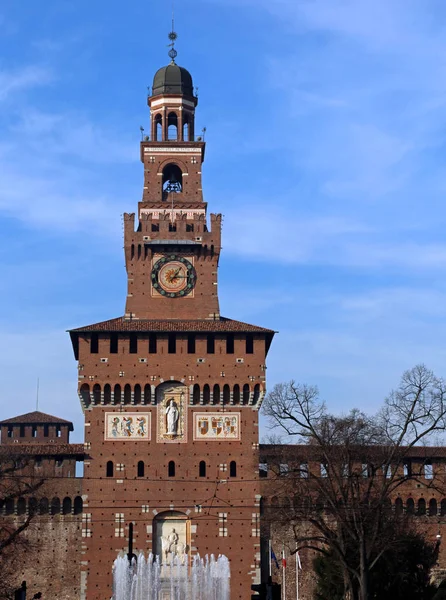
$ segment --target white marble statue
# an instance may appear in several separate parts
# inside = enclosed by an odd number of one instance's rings
[[[178,427],[179,413],[177,405],[175,401],[172,398],[168,401],[165,412],[167,419],[167,435],[178,435]]]
[[[186,550],[186,547],[184,543],[179,541],[179,536],[174,527],[171,531],[169,535],[161,537],[162,552],[163,558],[167,563],[169,555],[178,554],[180,557],[184,555]]]

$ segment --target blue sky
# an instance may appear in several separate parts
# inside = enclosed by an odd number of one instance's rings
[[[291,379],[318,385],[331,410],[343,411],[355,406],[374,411],[405,369],[423,361],[440,375],[444,374],[446,327],[445,159],[446,133],[446,7],[440,0],[176,0],[177,62],[190,70],[199,89],[198,126],[206,126],[205,198],[213,212],[224,213],[223,249],[219,277],[222,315],[279,330],[269,356],[268,385]],[[139,126],[149,124],[146,91],[157,68],[166,64],[171,2],[54,0],[42,2],[3,0],[0,9],[0,364],[2,379],[1,419],[34,409],[36,381],[40,377],[40,409],[75,421],[77,441],[82,439],[82,417],[76,392],[76,369],[66,329],[122,315],[126,294],[121,213],[134,211],[142,191],[142,169],[139,159]]]

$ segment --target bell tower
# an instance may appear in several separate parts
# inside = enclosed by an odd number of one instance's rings
[[[210,214],[210,229],[207,225],[207,206],[203,199],[202,180],[202,168],[205,152],[205,143],[202,136],[195,136],[195,110],[198,100],[194,93],[192,77],[188,71],[175,63],[176,50],[170,49],[171,63],[156,72],[148,102],[150,109],[150,136],[146,136],[141,143],[141,160],[144,166],[144,184],[142,198],[138,205],[137,222],[134,213],[124,215],[126,268],[128,277],[128,291],[125,314],[130,319],[181,317],[191,319],[218,319],[217,271],[221,244],[221,215]],[[176,34],[172,31],[169,38],[176,40]]]
[[[197,101],[190,72],[175,63],[176,51],[173,46],[177,34],[171,33],[170,63],[156,72],[148,102],[150,109],[150,135],[141,140],[141,159],[144,169],[144,186],[137,213],[124,214],[124,246],[128,285],[124,316],[70,330],[75,357],[78,361],[78,391],[85,417],[84,505],[82,599],[99,600],[111,596],[111,567],[118,553],[127,549],[129,523],[133,523],[134,551],[152,552],[168,563],[173,555],[226,554],[231,564],[231,600],[245,600],[260,574],[260,497],[258,445],[258,413],[265,391],[266,358],[274,331],[221,316],[218,301],[217,273],[221,246],[221,214],[207,214],[201,179],[206,142],[195,134],[195,112]]]

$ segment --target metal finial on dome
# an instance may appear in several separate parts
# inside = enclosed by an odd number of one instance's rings
[[[168,37],[171,43],[168,45],[170,48],[168,54],[171,59],[172,63],[175,64],[175,59],[178,53],[175,49],[174,45],[176,40],[178,36],[174,29],[174,5],[172,1],[172,29],[170,33],[169,32]]]

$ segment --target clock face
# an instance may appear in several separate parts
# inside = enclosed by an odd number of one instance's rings
[[[151,279],[153,288],[161,295],[172,298],[185,296],[193,290],[196,282],[196,272],[191,262],[183,257],[172,254],[173,255],[167,255],[159,259],[152,268]]]

